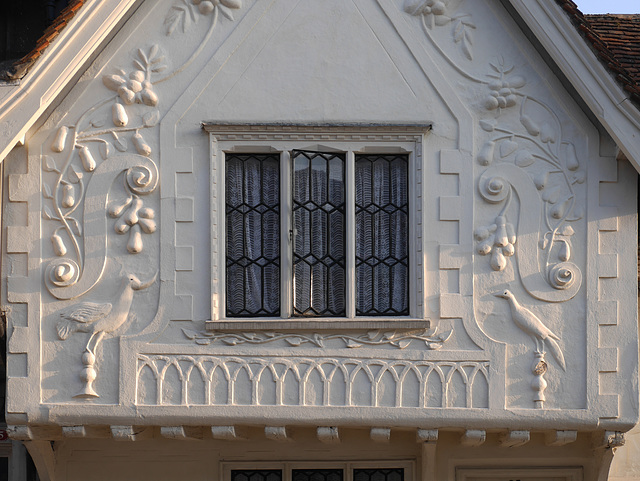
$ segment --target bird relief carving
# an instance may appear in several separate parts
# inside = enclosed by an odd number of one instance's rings
[[[128,321],[135,291],[144,290],[155,282],[157,275],[147,282],[141,282],[135,275],[131,274],[123,277],[118,295],[113,303],[106,303],[83,302],[63,310],[60,314],[60,320],[56,326],[57,334],[60,340],[64,341],[75,333],[90,333],[89,337],[82,355],[82,363],[84,367],[80,375],[83,386],[80,392],[73,397],[80,398],[93,398],[100,397],[92,387],[97,375],[95,368],[96,352],[101,342],[105,336],[113,333]]]
[[[507,289],[502,292],[494,295],[497,297],[505,299],[509,305],[512,321],[524,332],[529,335],[534,342],[535,346],[534,357],[534,363],[532,369],[534,376],[531,386],[534,392],[534,404],[536,408],[542,409],[546,400],[544,392],[547,386],[544,376],[548,369],[548,365],[545,360],[546,349],[548,349],[551,355],[563,371],[567,369],[562,349],[558,343],[561,339],[553,332],[530,310],[521,305],[511,291]]]

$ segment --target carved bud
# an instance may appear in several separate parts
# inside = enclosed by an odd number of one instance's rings
[[[498,228],[495,235],[495,245],[499,247],[503,247],[509,244],[507,232],[504,221],[498,224]]]
[[[203,0],[199,5],[199,10],[201,13],[206,15],[210,13],[214,10],[214,6],[212,2],[207,0]]]
[[[517,239],[515,231],[513,225],[510,223],[506,223],[506,229],[508,237],[508,240],[510,244],[515,244]]]
[[[532,118],[525,114],[523,114],[520,119],[522,124],[530,135],[535,136],[539,135],[540,131],[540,128],[536,122]]]
[[[114,229],[117,234],[121,234],[121,235],[127,232],[130,228],[130,227],[123,219],[119,219],[116,223],[114,227]]]
[[[143,246],[142,242],[142,238],[140,228],[140,226],[136,224],[131,229],[127,246],[127,250],[132,254],[136,254],[142,251]]]
[[[63,207],[70,208],[71,206],[72,208],[75,203],[74,193],[74,189],[72,185],[70,184],[65,184],[63,188],[63,196],[62,203]]]
[[[494,241],[494,236],[491,236],[486,240],[478,245],[477,250],[477,252],[481,255],[485,255],[489,254],[492,250]]]
[[[141,70],[135,70],[130,73],[129,78],[132,80],[139,82],[143,82],[145,79],[145,72]]]
[[[155,217],[155,212],[150,208],[143,208],[139,211],[139,215],[141,218],[150,219],[154,219]]]
[[[513,244],[507,244],[506,246],[502,248],[502,253],[503,251],[504,256],[510,257],[514,255],[515,253],[515,248]]]
[[[57,233],[53,235],[52,235],[51,239],[54,252],[57,256],[64,256],[67,252],[67,250],[63,240]]]
[[[112,204],[109,209],[109,213],[111,217],[119,217],[122,213],[125,207],[126,207],[131,203],[132,199],[130,196],[124,203],[120,204]]]
[[[551,216],[556,219],[560,219],[563,217],[570,202],[570,198],[568,198],[561,202],[560,202],[553,207],[550,212]]]
[[[141,95],[142,102],[146,105],[151,106],[156,106],[158,103],[158,98],[157,94],[150,89],[146,88],[142,90]]]
[[[542,172],[534,178],[534,183],[535,185],[538,190],[543,190],[548,182],[549,172]]]
[[[111,90],[116,91],[125,83],[125,79],[118,75],[107,75],[103,77],[103,82],[106,87]]]
[[[145,141],[142,135],[137,132],[133,137],[133,142],[135,146],[137,151],[140,155],[149,156],[151,153],[151,149],[149,145]]]
[[[494,271],[500,271],[504,269],[507,265],[507,261],[501,249],[494,249],[491,257],[490,264]]]
[[[515,164],[522,168],[526,167],[534,163],[535,159],[530,151],[526,149],[522,149],[516,154],[515,159]]]
[[[580,167],[579,161],[577,157],[574,145],[571,143],[567,143],[565,152],[566,158],[566,164],[567,168],[571,171],[575,171]]]
[[[133,202],[132,202],[131,206],[123,217],[123,221],[130,226],[137,224],[139,220],[138,213],[143,204],[142,200],[138,198],[134,198]]]
[[[116,102],[112,108],[112,114],[114,126],[115,125],[119,127],[126,126],[128,122],[128,117],[125,110],[124,106],[121,104]]]
[[[79,156],[82,162],[84,169],[88,172],[92,172],[96,167],[96,162],[87,146],[82,146],[79,151]]]
[[[62,152],[64,149],[68,132],[68,128],[65,126],[61,126],[58,130],[55,137],[53,142],[51,148],[54,152]]]
[[[142,84],[140,81],[131,79],[128,83],[128,86],[131,91],[135,93],[139,92],[143,89]]]
[[[125,86],[123,86],[119,88],[117,92],[120,97],[125,104],[130,105],[134,103],[135,97],[135,92],[134,92]]]
[[[526,83],[526,79],[524,77],[517,75],[510,77],[509,84],[510,88],[519,88],[523,87]]]
[[[481,165],[486,166],[490,164],[493,160],[494,151],[495,147],[495,141],[487,141],[483,146],[478,156],[478,161]]]
[[[155,232],[157,228],[156,223],[153,219],[150,219],[140,218],[138,222],[138,223],[142,229],[143,232],[147,234],[151,234]]]

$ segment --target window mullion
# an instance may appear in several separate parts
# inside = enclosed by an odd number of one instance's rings
[[[281,154],[281,176],[280,180],[281,188],[281,246],[280,250],[281,254],[281,308],[280,310],[282,318],[290,318],[292,315],[292,290],[293,278],[292,274],[293,254],[292,207],[291,176],[291,156],[289,151],[283,151]]]
[[[353,151],[348,151],[346,155],[346,177],[345,181],[346,199],[346,266],[347,306],[346,313],[348,318],[354,318],[356,310],[356,293],[355,250],[356,242],[355,225],[356,221],[355,216],[355,155]]]

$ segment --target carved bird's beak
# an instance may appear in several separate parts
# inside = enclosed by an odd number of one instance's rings
[[[157,276],[157,271],[156,273],[152,279],[145,283],[143,283],[140,281],[134,282],[132,285],[132,289],[135,290],[142,290],[152,285],[156,280]]]

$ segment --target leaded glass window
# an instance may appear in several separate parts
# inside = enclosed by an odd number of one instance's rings
[[[291,477],[292,481],[343,481],[343,469],[293,469]]]
[[[404,481],[404,468],[374,468],[372,469],[353,469],[353,481]]]
[[[250,154],[226,154],[226,223],[227,239],[226,262],[226,291],[227,317],[280,316],[280,182],[279,155],[275,154],[262,155]]]
[[[357,155],[355,164],[356,272],[356,315],[378,316],[383,315],[408,315],[408,280],[409,276],[408,235],[409,222],[408,199],[408,155]]]
[[[267,470],[231,470],[231,481],[282,481],[282,470],[278,469],[271,469]]]
[[[226,228],[226,317],[290,317],[409,316],[409,154],[361,154],[294,150],[286,153],[261,154],[225,153]]]
[[[301,151],[294,151],[292,158],[293,164],[293,269],[294,316],[345,316],[345,213],[344,154],[331,154]]]

